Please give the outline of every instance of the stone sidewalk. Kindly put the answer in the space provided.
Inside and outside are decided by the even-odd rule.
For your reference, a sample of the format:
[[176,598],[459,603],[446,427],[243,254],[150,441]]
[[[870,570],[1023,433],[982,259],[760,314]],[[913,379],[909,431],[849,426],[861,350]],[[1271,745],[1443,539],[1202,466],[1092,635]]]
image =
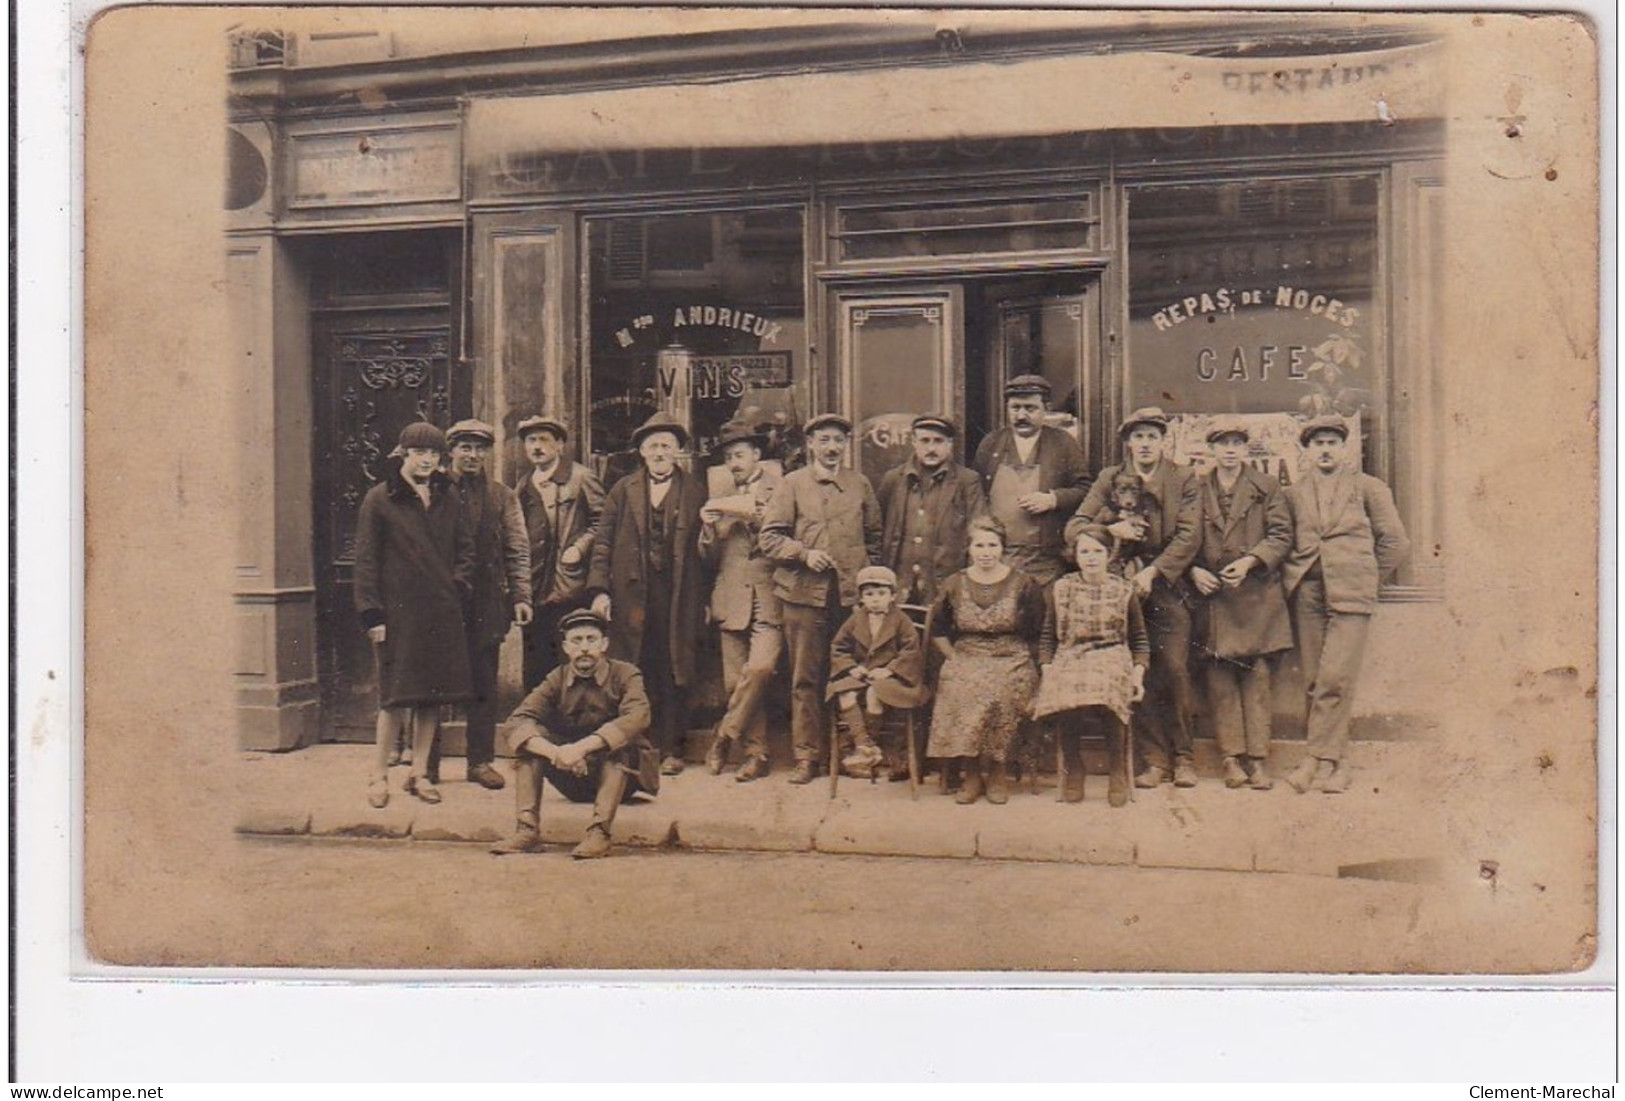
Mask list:
[[[1410,879],[1426,873],[1425,854],[1437,852],[1426,788],[1428,744],[1412,742],[1360,742],[1351,747],[1355,783],[1345,795],[1297,794],[1279,778],[1274,791],[1229,790],[1217,779],[1219,758],[1211,743],[1198,743],[1199,786],[1138,791],[1130,806],[1114,811],[1105,802],[1106,781],[1091,754],[1087,798],[1082,804],[1058,803],[1054,776],[1042,776],[1037,795],[1022,781],[1005,806],[957,804],[928,780],[913,801],[907,783],[879,783],[843,778],[833,799],[827,777],[807,786],[788,785],[786,767],[750,784],[734,783],[731,770],[716,778],[694,764],[681,776],[665,778],[658,799],[625,805],[615,821],[615,840],[623,846],[721,851],[789,852],[1009,860]],[[430,806],[400,791],[406,770],[392,769],[390,805],[379,811],[368,806],[365,793],[373,752],[369,746],[326,744],[286,754],[244,754],[237,831],[244,835],[488,843],[510,833],[513,821],[512,788],[491,792],[463,781],[463,760],[448,757],[442,770],[442,804]],[[567,846],[579,839],[590,810],[548,791],[543,800],[542,835],[550,845]],[[1287,743],[1276,747],[1271,769],[1278,778],[1298,762],[1302,743]]]

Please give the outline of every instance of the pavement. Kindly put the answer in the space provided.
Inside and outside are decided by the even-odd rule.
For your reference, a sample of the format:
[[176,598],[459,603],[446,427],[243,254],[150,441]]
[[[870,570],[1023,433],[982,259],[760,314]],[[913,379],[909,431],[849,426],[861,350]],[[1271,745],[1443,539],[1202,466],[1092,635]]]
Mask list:
[[[1237,871],[1416,881],[1429,879],[1441,836],[1425,783],[1432,746],[1425,742],[1367,741],[1351,746],[1354,782],[1347,794],[1295,793],[1281,778],[1301,759],[1302,743],[1278,743],[1271,757],[1274,790],[1226,789],[1218,779],[1220,758],[1212,742],[1197,742],[1198,787],[1139,790],[1127,808],[1108,807],[1103,757],[1086,753],[1090,774],[1084,803],[1059,803],[1055,776],[1041,775],[1037,793],[1021,781],[1006,805],[958,805],[928,778],[913,799],[908,785],[842,778],[832,798],[827,777],[805,786],[789,785],[785,767],[746,785],[692,763],[679,777],[665,777],[658,798],[624,805],[613,824],[617,846],[723,852],[805,852]],[[370,807],[365,796],[374,749],[363,744],[323,744],[290,753],[244,753],[237,830],[241,835],[488,844],[512,832],[514,815],[512,787],[494,792],[465,781],[463,759],[448,756],[442,764],[441,804],[429,805],[400,790],[407,769],[391,769],[391,799],[383,810]],[[543,798],[541,833],[545,844],[564,847],[579,841],[591,808],[570,803],[549,788]]]

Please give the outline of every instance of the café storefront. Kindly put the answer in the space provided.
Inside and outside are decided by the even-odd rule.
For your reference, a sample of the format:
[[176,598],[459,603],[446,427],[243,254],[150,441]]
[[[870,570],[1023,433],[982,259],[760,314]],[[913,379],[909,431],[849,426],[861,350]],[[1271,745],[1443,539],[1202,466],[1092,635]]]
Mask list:
[[[1013,374],[1042,373],[1054,386],[1053,422],[1075,434],[1095,470],[1118,459],[1113,427],[1126,409],[1156,403],[1177,417],[1169,444],[1180,461],[1204,462],[1203,426],[1213,414],[1243,414],[1255,428],[1254,463],[1286,482],[1297,474],[1296,423],[1310,413],[1337,412],[1357,428],[1363,468],[1391,483],[1418,551],[1386,596],[1385,630],[1425,630],[1445,580],[1433,427],[1443,410],[1433,320],[1443,188],[1444,115],[1434,72],[1441,43],[1393,28],[1238,38],[1232,29],[1105,50],[1053,33],[1005,37],[987,48],[922,22],[918,51],[877,66],[859,38],[797,60],[738,43],[718,62],[705,35],[667,47],[676,57],[608,83],[589,66],[560,77],[547,49],[479,56],[343,67],[245,66],[235,78],[234,157],[263,166],[263,188],[236,188],[246,170],[235,160],[228,246],[245,386],[245,444],[276,451],[275,475],[249,484],[237,600],[247,642],[238,676],[245,746],[282,749],[322,738],[370,738],[371,693],[364,641],[347,606],[354,512],[402,423],[422,414],[442,425],[471,414],[498,426],[500,476],[512,482],[522,466],[513,426],[542,409],[568,422],[576,455],[610,477],[627,468],[630,431],[658,409],[691,426],[699,460],[724,421],[742,413],[773,432],[778,457],[793,463],[799,423],[814,411],[841,410],[860,427],[853,461],[874,477],[907,454],[906,421],[919,410],[947,411],[963,425],[967,453],[1001,421],[1000,387]],[[1366,720],[1393,727],[1420,697],[1374,636]],[[389,87],[388,109],[338,89]]]

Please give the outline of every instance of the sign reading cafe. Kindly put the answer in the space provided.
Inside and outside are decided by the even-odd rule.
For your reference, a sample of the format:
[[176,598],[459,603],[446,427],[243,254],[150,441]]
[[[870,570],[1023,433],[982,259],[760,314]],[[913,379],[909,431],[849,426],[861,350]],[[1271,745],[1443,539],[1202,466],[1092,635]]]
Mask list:
[[1149,319],[1157,332],[1167,332],[1194,320],[1225,315],[1235,316],[1238,309],[1289,311],[1296,318],[1328,322],[1345,332],[1345,339],[1319,342],[1258,340],[1226,347],[1203,342],[1194,348],[1190,369],[1197,382],[1270,382],[1272,378],[1309,383],[1316,366],[1343,350],[1342,362],[1347,360],[1346,349],[1354,346],[1361,310],[1334,297],[1283,284],[1271,289],[1222,287],[1181,298],[1153,312]]

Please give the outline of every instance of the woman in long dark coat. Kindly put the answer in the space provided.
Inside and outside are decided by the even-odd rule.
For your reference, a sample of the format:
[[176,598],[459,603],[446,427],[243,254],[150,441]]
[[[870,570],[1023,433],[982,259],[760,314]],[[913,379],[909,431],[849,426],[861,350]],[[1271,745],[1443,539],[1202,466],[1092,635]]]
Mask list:
[[1275,480],[1257,473],[1242,463],[1250,442],[1246,427],[1238,422],[1221,421],[1206,435],[1217,465],[1199,480],[1202,515],[1200,551],[1189,573],[1192,583],[1204,599],[1206,614],[1195,647],[1205,655],[1209,709],[1224,762],[1226,787],[1267,790],[1273,786],[1266,764],[1271,734],[1270,655],[1292,648],[1293,635],[1278,568],[1292,548],[1292,521],[1286,499]]
[[440,705],[470,699],[471,682],[464,628],[464,608],[471,599],[475,560],[473,530],[447,476],[439,470],[447,448],[444,434],[432,424],[421,422],[407,426],[400,434],[401,465],[365,495],[359,515],[355,551],[354,598],[362,622],[375,646],[380,699],[375,776],[369,785],[368,800],[376,809],[387,805],[389,755],[403,729],[412,729],[413,762],[405,790],[432,804],[440,802],[440,793],[424,776],[438,729]]

